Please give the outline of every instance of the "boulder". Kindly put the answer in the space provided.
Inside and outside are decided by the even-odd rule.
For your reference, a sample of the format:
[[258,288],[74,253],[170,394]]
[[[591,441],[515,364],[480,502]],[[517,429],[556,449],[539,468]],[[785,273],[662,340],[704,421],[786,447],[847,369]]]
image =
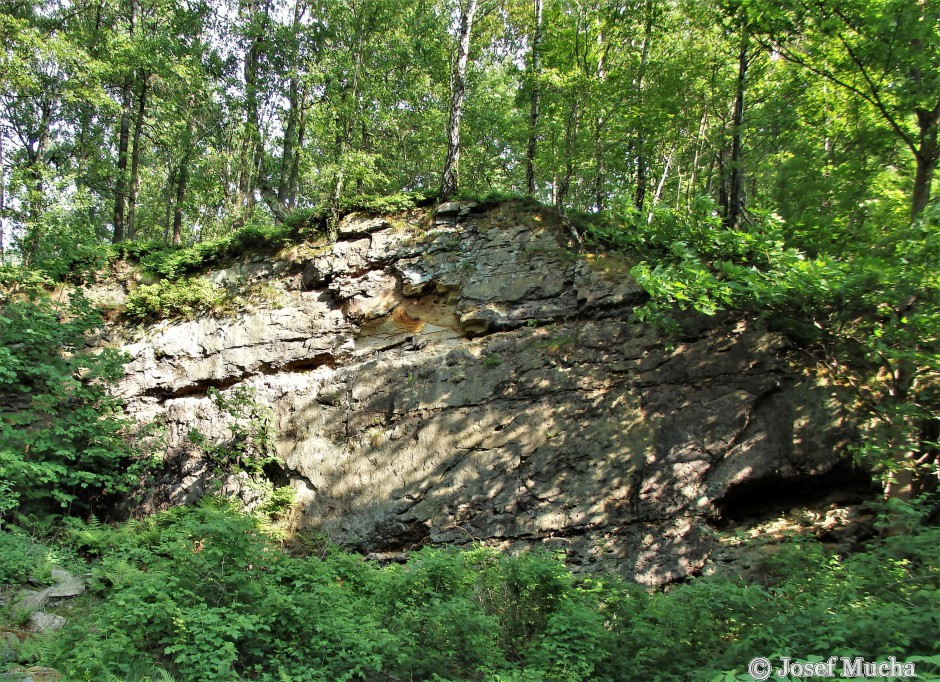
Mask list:
[[60,629],[66,625],[67,621],[64,617],[39,611],[35,611],[30,617],[27,622],[27,629],[32,632],[37,633],[42,633],[54,631]]

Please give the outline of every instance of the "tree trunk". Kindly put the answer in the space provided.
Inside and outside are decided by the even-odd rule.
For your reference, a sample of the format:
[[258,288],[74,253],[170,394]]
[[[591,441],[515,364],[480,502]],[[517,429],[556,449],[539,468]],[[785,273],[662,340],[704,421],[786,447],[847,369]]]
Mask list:
[[645,140],[643,134],[638,129],[637,134],[636,146],[637,150],[636,155],[636,188],[634,198],[634,204],[638,211],[642,211],[644,206],[647,189],[647,163],[644,150],[645,144]]
[[300,98],[300,105],[297,138],[297,142],[292,156],[289,184],[289,190],[288,207],[292,210],[297,206],[297,195],[299,180],[300,163],[304,139],[305,139],[307,108],[306,107],[306,85],[301,89]]
[[478,4],[477,0],[466,0],[466,5],[462,7],[458,40],[458,50],[451,77],[451,97],[447,135],[448,150],[442,174],[442,181],[439,197],[441,201],[448,201],[458,190],[460,148],[460,128],[466,85],[466,72],[468,60],[472,27]]
[[534,166],[537,149],[540,96],[541,50],[543,14],[543,5],[542,0],[533,0],[534,6],[534,28],[532,40],[529,83],[530,97],[529,134],[526,157],[526,182],[527,192],[530,196],[535,194],[535,170]]
[[[606,203],[606,193],[604,189],[606,177],[603,140],[606,123],[606,118],[602,112],[594,120],[593,148],[595,172],[593,185],[594,189],[595,208],[598,212],[604,210]],[[595,76],[598,83],[602,84],[606,83],[606,56],[609,46],[605,46],[603,32],[599,29],[596,41],[598,52],[598,61]]]
[[[636,186],[634,197],[634,205],[640,212],[644,208],[648,182],[647,178],[648,162],[646,155],[646,139],[642,115],[636,122],[635,156]],[[645,81],[645,75],[648,69],[655,7],[654,0],[647,0],[643,43],[641,53],[641,58],[636,77],[633,84],[633,88],[637,98],[637,111],[641,109],[644,103],[643,92]]]
[[664,165],[663,172],[660,178],[655,191],[650,209],[647,218],[647,224],[652,223],[654,213],[653,210],[659,204],[662,194],[662,192],[678,147],[678,143],[676,143],[669,155],[664,160]]
[[136,210],[139,187],[139,162],[141,135],[145,116],[148,86],[148,78],[144,76],[139,96],[138,108],[133,137],[133,144],[131,162],[131,168],[126,225],[126,238],[134,239],[136,232]]
[[183,207],[188,179],[188,154],[182,161],[178,170],[177,176],[176,191],[174,209],[172,235],[172,244],[178,247],[181,243],[181,238]]
[[605,189],[606,175],[605,166],[603,158],[598,158],[596,164],[594,182],[594,207],[598,212],[605,211],[606,205],[607,193]]
[[749,35],[746,28],[742,26],[742,34],[738,60],[738,75],[736,85],[736,93],[732,124],[732,142],[728,189],[728,208],[725,218],[725,225],[731,229],[736,228],[742,216],[744,204],[744,184],[743,151],[742,141],[744,117],[744,100],[748,61]]
[[920,109],[916,111],[919,128],[919,145],[916,156],[916,169],[912,203],[912,219],[917,217],[930,202],[932,181],[940,153],[938,146],[938,122],[940,122],[940,101],[932,111]]
[[351,146],[354,118],[358,118],[358,88],[365,44],[365,34],[364,17],[360,17],[356,46],[352,54],[352,61],[353,67],[351,81],[342,91],[342,105],[338,114],[337,127],[338,131],[336,140],[338,169],[336,174],[332,199],[332,208],[333,222],[331,226],[331,236],[336,237],[332,232],[340,217],[343,193],[345,189],[346,175],[346,156]]
[[700,157],[705,145],[705,137],[707,133],[708,117],[707,103],[703,107],[703,112],[695,142],[694,151],[691,167],[690,177],[687,184],[686,201],[690,204],[693,198],[693,192],[695,192],[695,184],[698,172]]
[[282,149],[277,196],[278,202],[286,206],[290,192],[289,186],[291,170],[294,157],[293,151],[299,115],[298,109],[299,89],[296,77],[291,77],[288,91],[289,108]]
[[[299,68],[299,48],[295,42],[291,46],[291,60],[290,67],[292,71],[289,81],[288,94],[289,107],[283,141],[277,192],[277,200],[280,205],[285,207],[289,206],[290,186],[290,178],[294,155],[293,150],[297,133],[300,103]],[[301,17],[303,13],[303,0],[295,0],[292,28],[295,41],[298,34]]]
[[[112,239],[113,243],[117,244],[125,239],[125,215],[127,199],[127,170],[131,105],[134,80],[134,73],[132,71],[125,76],[121,91],[122,103],[118,134],[118,154],[117,177],[115,183],[114,229]],[[139,0],[130,0],[131,11],[129,21],[129,34],[132,40],[135,33],[140,8]]]
[[718,203],[720,215],[725,216],[729,215],[729,198],[727,178],[727,165],[725,159],[725,151],[721,150],[716,153],[714,166],[717,166],[718,186]]
[[168,169],[168,173],[167,182],[163,194],[165,206],[164,228],[163,243],[166,244],[170,242],[170,236],[175,214],[174,193],[173,184],[172,169]]
[[5,223],[6,178],[4,160],[4,138],[3,131],[0,129],[0,265],[5,264],[5,251],[6,221]]
[[574,149],[579,129],[581,113],[580,108],[580,101],[578,97],[573,97],[566,123],[565,140],[565,172],[558,184],[555,200],[556,208],[561,211],[567,198],[574,169]]
[[[192,141],[195,124],[195,117],[191,115],[187,122],[186,136],[184,141],[186,146],[178,168],[177,176],[176,193],[173,216],[172,243],[175,247],[181,244],[181,238],[183,208],[188,181],[190,156],[192,151]],[[191,98],[190,103],[191,108],[195,106],[195,102]]]
[[[243,74],[245,85],[245,137],[242,148],[239,187],[239,212],[234,222],[236,228],[243,226],[254,207],[257,178],[263,155],[263,143],[261,137],[258,98],[258,75],[264,43],[266,38],[268,3],[252,2],[250,9],[254,32],[244,59]],[[264,17],[255,27],[256,15],[263,12]]]
[[27,159],[26,170],[26,175],[31,181],[32,186],[28,189],[28,201],[30,221],[27,227],[24,260],[29,265],[37,255],[42,238],[42,234],[39,225],[44,205],[44,171],[45,157],[54,108],[52,103],[48,100],[44,99],[41,104],[41,120],[36,130],[28,134],[25,151]]
[[125,212],[127,197],[127,162],[129,138],[129,126],[132,83],[131,78],[127,76],[122,87],[122,107],[119,125],[118,142],[118,152],[117,175],[115,183],[115,200],[113,224],[114,228],[112,241],[116,244],[124,240],[125,234]]

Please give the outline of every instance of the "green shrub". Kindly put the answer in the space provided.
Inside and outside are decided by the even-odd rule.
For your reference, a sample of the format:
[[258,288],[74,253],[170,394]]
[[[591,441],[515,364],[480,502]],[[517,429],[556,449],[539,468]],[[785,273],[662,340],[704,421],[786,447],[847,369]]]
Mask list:
[[121,256],[138,262],[142,270],[152,275],[171,280],[202,271],[206,268],[237,257],[249,250],[280,248],[289,239],[294,228],[290,225],[280,226],[250,225],[227,236],[216,239],[187,246],[174,247],[156,243],[128,244],[121,246]]
[[902,472],[927,481],[936,480],[938,468],[933,435],[940,417],[940,364],[940,284],[935,263],[940,262],[940,203],[931,204],[910,224],[884,225],[880,237],[813,253],[794,246],[791,231],[776,216],[754,214],[734,229],[725,225],[713,200],[702,198],[688,214],[658,209],[650,220],[634,211],[590,228],[589,238],[595,245],[627,251],[640,259],[630,273],[650,295],[650,301],[634,311],[639,318],[674,328],[675,310],[692,310],[709,315],[728,310],[760,315],[823,363],[830,378],[861,400],[870,418],[855,449],[856,459],[888,482]]
[[94,570],[94,586],[104,600],[89,621],[68,631],[55,660],[62,670],[79,679],[104,679],[108,674],[121,675],[140,666],[142,659],[172,667],[184,679],[229,680],[241,675],[261,679],[281,674],[309,679],[348,680],[379,669],[389,638],[371,616],[368,601],[344,588],[328,563],[284,555],[260,532],[254,518],[236,513],[225,503],[209,499],[199,507],[171,510],[122,530],[74,528],[72,538],[78,549],[103,555]]
[[357,211],[380,214],[397,213],[408,210],[426,203],[434,196],[425,192],[414,191],[412,192],[400,192],[395,194],[382,196],[369,196],[365,195],[352,197],[343,206],[343,212]]
[[229,472],[243,471],[254,477],[261,475],[265,466],[277,461],[273,454],[270,427],[271,414],[269,410],[254,399],[254,393],[250,388],[240,385],[225,394],[214,388],[209,389],[208,396],[212,402],[225,416],[226,425],[231,432],[231,437],[221,442],[211,442],[197,430],[192,430],[187,434],[190,441],[204,451],[211,465],[219,470]]
[[192,277],[177,281],[171,280],[163,280],[151,285],[143,285],[131,292],[125,305],[124,313],[129,319],[139,322],[153,321],[171,318],[188,318],[197,314],[214,310],[224,300],[224,292],[214,287],[209,280],[199,277]]
[[[578,580],[557,558],[537,553],[508,557],[489,549],[426,549],[412,554],[406,564],[380,568],[355,556],[332,550],[321,558],[290,556],[261,531],[257,519],[237,512],[228,502],[209,498],[197,507],[173,509],[115,528],[72,520],[67,523],[70,548],[92,559],[93,607],[47,647],[46,659],[71,679],[135,679],[136,671],[169,670],[182,680],[458,680],[592,682],[740,679],[752,657],[856,655],[875,661],[894,654],[900,660],[931,655],[940,639],[937,608],[940,603],[940,528],[923,528],[914,535],[892,538],[855,555],[839,559],[814,542],[791,542],[769,560],[766,587],[718,578],[695,579],[662,592],[649,592],[607,575]],[[19,557],[30,551],[20,537],[5,540]],[[936,669],[926,658],[918,664],[918,672]]]
[[484,192],[480,192],[465,190],[460,190],[454,199],[461,201],[471,201],[486,206],[491,206],[502,203],[509,202],[515,202],[521,208],[528,208],[535,209],[541,206],[539,202],[531,196],[524,193],[499,190],[491,190]]
[[0,421],[0,513],[11,511],[17,503],[41,506],[50,503],[80,511],[100,502],[104,495],[120,493],[136,482],[146,462],[136,455],[127,439],[131,424],[124,416],[121,401],[108,392],[107,385],[123,376],[124,356],[110,348],[93,353],[83,349],[86,332],[100,326],[100,317],[80,291],[73,291],[65,303],[56,303],[44,296],[9,302],[0,309],[0,390],[5,395]]
[[6,530],[0,530],[0,585],[18,583],[25,583],[41,561],[41,548],[29,536],[18,529],[7,528]]
[[497,367],[503,364],[503,361],[500,355],[493,353],[487,354],[484,358],[484,365],[489,368]]
[[325,235],[327,231],[327,224],[329,217],[329,211],[323,208],[301,208],[293,210],[285,219],[284,224],[295,234],[303,238],[307,238],[319,235]]
[[93,218],[95,201],[87,190],[80,189],[73,194],[66,192],[58,194],[57,200],[40,211],[38,217],[27,224],[23,232],[13,238],[13,243],[23,256],[25,266],[41,273],[53,281],[82,284],[94,279],[95,274],[107,264],[111,253],[102,225]]

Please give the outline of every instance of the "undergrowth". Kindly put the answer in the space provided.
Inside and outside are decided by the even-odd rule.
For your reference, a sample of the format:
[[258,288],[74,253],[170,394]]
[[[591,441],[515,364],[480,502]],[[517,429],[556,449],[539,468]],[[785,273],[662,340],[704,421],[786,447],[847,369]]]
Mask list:
[[[175,280],[238,257],[248,251],[275,250],[292,241],[326,237],[333,211],[327,206],[294,209],[280,225],[260,224],[247,226],[227,236],[190,245],[173,246],[157,242],[125,242],[116,247],[115,256],[137,263],[140,269],[151,276],[169,280]],[[387,196],[357,196],[345,202],[340,209],[340,215],[356,212],[380,214],[401,212],[427,203],[428,195],[418,192],[403,192]]]
[[172,280],[201,271],[205,268],[239,256],[249,250],[271,249],[278,248],[293,238],[295,234],[294,225],[285,224],[280,226],[248,226],[230,235],[214,240],[176,247],[156,242],[125,242],[117,247],[117,256],[137,263],[142,271],[156,277]]
[[937,669],[936,651],[940,638],[940,528],[920,527],[914,535],[888,539],[848,558],[832,555],[816,542],[791,542],[769,560],[767,585],[748,585],[723,578],[702,578],[654,594],[610,576],[576,577],[555,557],[537,552],[510,557],[482,547],[465,550],[427,548],[411,555],[407,563],[382,568],[340,551],[328,551],[317,557],[294,556],[282,550],[254,518],[215,498],[198,506],[174,509],[118,527],[67,519],[57,542],[44,544],[14,526],[1,535],[0,577],[5,582],[21,581],[41,563],[81,559],[90,575],[91,595],[71,612],[66,629],[18,649],[19,663],[53,665],[70,680],[144,679],[213,680],[400,680],[583,681],[744,679],[747,662],[754,657],[864,656],[868,659],[929,657],[917,663],[921,674]]
[[225,291],[216,287],[208,280],[200,277],[189,277],[178,280],[161,280],[153,284],[140,286],[129,293],[124,309],[124,314],[128,319],[138,322],[152,321],[173,318],[188,318],[198,313],[211,312],[221,305],[225,297]]

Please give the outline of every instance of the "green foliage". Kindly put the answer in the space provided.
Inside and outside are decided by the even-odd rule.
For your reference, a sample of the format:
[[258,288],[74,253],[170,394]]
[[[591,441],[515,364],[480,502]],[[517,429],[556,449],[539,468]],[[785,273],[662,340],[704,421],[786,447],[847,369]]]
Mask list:
[[680,213],[669,210],[657,210],[649,221],[635,212],[629,212],[617,222],[591,225],[589,236],[595,243],[638,254],[644,259],[631,270],[631,274],[650,294],[652,302],[638,311],[641,318],[650,320],[672,309],[692,309],[710,316],[722,309],[761,310],[777,307],[790,310],[792,305],[814,305],[827,303],[820,295],[825,293],[825,284],[819,280],[828,274],[828,262],[809,259],[798,250],[786,245],[785,226],[773,216],[757,217],[737,228],[725,227],[714,202],[702,197],[696,203],[693,211]]
[[219,306],[225,297],[224,291],[215,287],[209,280],[201,277],[190,277],[178,280],[166,279],[150,285],[141,285],[130,293],[125,304],[124,313],[129,319],[138,322],[154,321],[171,318],[189,318],[200,313],[211,312]]
[[5,303],[19,295],[30,297],[40,296],[54,288],[55,282],[44,273],[33,269],[10,265],[0,265],[0,303]]
[[252,476],[260,476],[265,466],[277,461],[273,454],[272,437],[270,427],[271,411],[256,401],[250,388],[240,385],[225,394],[214,388],[209,388],[208,395],[213,404],[225,415],[225,423],[232,436],[220,442],[212,442],[197,430],[191,430],[188,435],[192,443],[204,451],[210,463],[222,471],[243,471]]
[[110,348],[93,353],[83,348],[86,333],[100,326],[100,317],[80,291],[73,291],[66,301],[56,302],[44,296],[7,302],[0,311],[0,389],[3,395],[0,423],[0,512],[10,512],[18,501],[26,505],[54,503],[62,507],[88,508],[105,495],[123,492],[138,479],[145,462],[134,453],[127,439],[131,423],[123,415],[121,401],[109,393],[106,386],[123,375],[124,356]]
[[263,518],[267,518],[275,521],[283,517],[294,505],[296,498],[296,493],[295,489],[288,485],[277,487],[273,486],[257,509],[257,513]]
[[103,555],[93,571],[103,602],[88,622],[66,634],[57,663],[69,675],[81,679],[99,679],[107,672],[122,675],[150,656],[169,666],[183,679],[228,680],[241,676],[257,679],[297,679],[350,680],[377,670],[390,642],[387,634],[371,615],[366,595],[350,588],[343,578],[349,563],[292,558],[280,552],[258,530],[254,519],[230,511],[223,503],[211,500],[197,508],[173,510],[118,531],[78,527],[74,541],[85,551]]
[[[421,192],[400,192],[389,195],[357,195],[343,200],[338,208],[339,214],[342,215],[353,212],[361,212],[371,214],[385,214],[402,212],[427,203],[430,199],[428,194]],[[284,225],[291,230],[292,234],[300,238],[323,237],[328,235],[331,222],[335,217],[331,208],[326,202],[316,207],[295,209],[286,215]]]
[[280,465],[273,448],[271,426],[272,415],[270,409],[256,401],[251,388],[240,385],[224,393],[214,388],[209,388],[208,397],[221,413],[221,420],[228,432],[225,437],[215,440],[211,439],[196,429],[191,429],[187,435],[189,441],[203,452],[215,475],[222,476],[233,474],[241,476],[243,484],[255,492],[260,499],[253,507],[253,513],[265,523],[274,522],[284,517],[294,505],[295,490],[287,485],[278,487],[270,477],[270,470],[277,471]]
[[497,367],[503,364],[503,361],[500,355],[495,353],[489,353],[484,358],[484,365],[489,368]]
[[184,275],[197,273],[209,267],[240,256],[248,250],[273,249],[279,248],[291,237],[293,226],[279,226],[249,225],[230,235],[209,241],[197,243],[190,246],[172,247],[153,242],[149,243],[120,245],[119,253],[122,257],[137,261],[142,270],[153,275],[172,280],[178,279]]
[[490,206],[502,203],[512,202],[521,208],[535,208],[539,207],[539,203],[530,196],[520,192],[490,189],[486,191],[460,190],[454,199],[461,201],[472,201],[480,204],[484,206]]
[[840,383],[852,389],[872,418],[863,442],[857,447],[857,458],[889,479],[904,471],[936,474],[937,460],[925,455],[935,447],[932,426],[940,420],[940,282],[935,264],[940,261],[940,203],[929,206],[915,221],[885,228],[882,235],[872,241],[839,246],[839,252],[818,252],[814,257],[794,246],[783,223],[777,217],[755,215],[735,229],[725,226],[711,200],[700,198],[691,214],[657,210],[649,221],[633,211],[616,221],[593,224],[588,235],[594,243],[638,255],[641,260],[630,272],[652,299],[636,311],[639,318],[667,326],[674,320],[674,311],[690,309],[710,316],[723,309],[760,314],[791,335],[806,348],[814,351]]
[[84,193],[50,207],[42,213],[40,219],[31,225],[28,233],[24,235],[22,249],[28,252],[28,264],[31,269],[43,274],[52,281],[79,284],[94,280],[95,274],[104,268],[108,261],[108,248],[102,248],[96,228],[89,219],[88,204],[90,197]]
[[[919,673],[931,670],[931,655],[940,639],[936,614],[940,598],[940,529],[920,526],[914,535],[893,537],[847,558],[832,555],[816,542],[789,542],[767,559],[765,585],[748,585],[722,578],[700,578],[654,594],[606,575],[576,579],[557,558],[538,553],[509,557],[479,546],[466,551],[426,549],[413,553],[406,564],[380,568],[353,555],[327,551],[321,558],[292,556],[280,550],[251,517],[237,512],[227,502],[209,498],[197,507],[173,509],[117,528],[70,519],[63,553],[80,552],[91,560],[93,602],[59,637],[44,645],[39,661],[56,666],[71,680],[139,679],[159,668],[183,680],[345,680],[370,679],[613,682],[632,679],[689,680],[740,679],[753,656],[861,656],[869,660],[917,660]],[[32,552],[23,535],[5,533],[0,542],[20,557]],[[8,578],[21,581],[25,573],[13,571]]]
[[327,222],[330,216],[329,211],[323,208],[301,208],[293,211],[286,216],[284,223],[294,234],[303,237],[307,237],[317,235],[325,235],[327,231]]
[[398,192],[398,193],[382,196],[377,195],[373,196],[363,195],[354,196],[347,201],[344,206],[344,212],[356,211],[370,213],[380,214],[397,213],[408,210],[427,203],[433,199],[433,195],[425,192]]
[[6,528],[0,531],[0,585],[26,582],[41,562],[43,553],[40,546],[30,536],[18,529],[7,526]]

